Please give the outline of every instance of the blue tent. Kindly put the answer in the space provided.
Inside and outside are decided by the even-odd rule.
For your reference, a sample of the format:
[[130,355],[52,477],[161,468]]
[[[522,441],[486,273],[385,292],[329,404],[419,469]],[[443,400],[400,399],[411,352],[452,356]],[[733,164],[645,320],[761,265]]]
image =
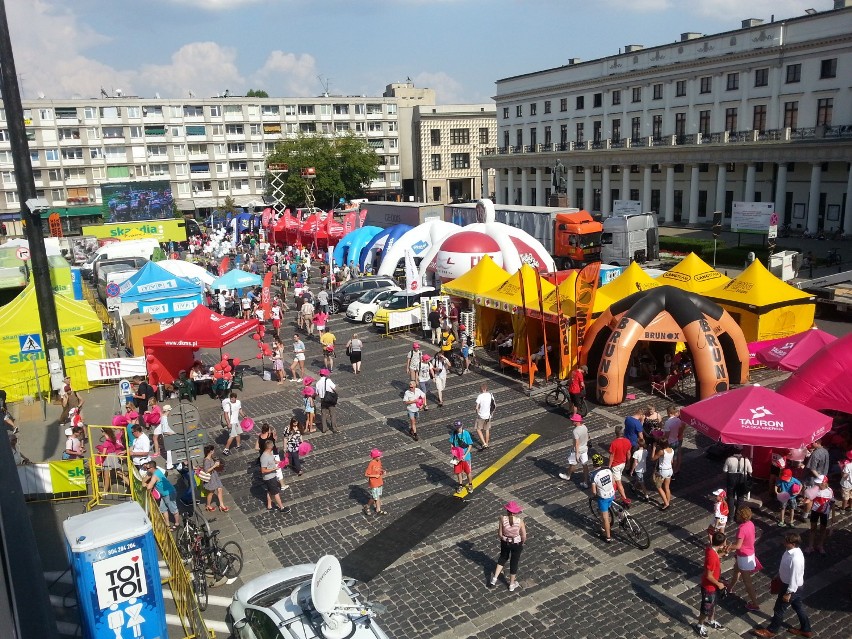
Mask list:
[[139,272],[121,284],[120,291],[121,304],[136,303],[140,312],[147,313],[158,319],[184,317],[197,306],[202,304],[202,288],[191,280],[176,276],[153,262],[147,262]]
[[214,280],[210,286],[214,290],[229,289],[241,289],[261,285],[264,279],[256,274],[238,269],[233,269]]
[[375,251],[380,248],[385,255],[398,238],[413,228],[409,225],[399,224],[386,229],[374,236],[370,242],[361,250],[359,261],[360,268],[364,270],[368,264],[371,264]]
[[352,261],[359,260],[362,249],[369,243],[376,234],[381,233],[383,229],[375,226],[366,226],[354,230],[343,236],[335,248],[333,254],[333,258],[336,264],[342,266]]

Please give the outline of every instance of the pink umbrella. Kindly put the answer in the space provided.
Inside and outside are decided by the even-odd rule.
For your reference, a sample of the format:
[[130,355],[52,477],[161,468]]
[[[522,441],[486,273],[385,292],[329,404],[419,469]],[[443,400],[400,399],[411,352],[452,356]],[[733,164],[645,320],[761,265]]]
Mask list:
[[746,386],[717,394],[681,409],[681,419],[700,432],[715,440],[728,444],[786,448],[800,448],[811,443],[829,431],[832,424],[832,418],[764,387],[758,386]]
[[767,347],[756,353],[757,360],[772,368],[778,368],[788,371],[795,371],[827,344],[836,341],[836,337],[819,329],[811,329],[782,340]]

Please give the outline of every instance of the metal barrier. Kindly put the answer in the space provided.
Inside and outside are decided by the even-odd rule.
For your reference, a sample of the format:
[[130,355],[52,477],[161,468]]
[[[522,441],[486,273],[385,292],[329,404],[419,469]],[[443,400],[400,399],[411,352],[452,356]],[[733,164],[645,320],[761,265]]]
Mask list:
[[[122,442],[127,442],[126,429],[122,427],[87,425],[89,445],[89,468],[91,472],[91,492],[87,510],[103,505],[106,497],[123,498],[129,497],[134,498],[134,482],[131,481],[131,466],[130,449],[126,447],[123,453],[98,453],[96,443],[106,439],[113,431],[123,431]],[[122,489],[117,490],[121,479]]]

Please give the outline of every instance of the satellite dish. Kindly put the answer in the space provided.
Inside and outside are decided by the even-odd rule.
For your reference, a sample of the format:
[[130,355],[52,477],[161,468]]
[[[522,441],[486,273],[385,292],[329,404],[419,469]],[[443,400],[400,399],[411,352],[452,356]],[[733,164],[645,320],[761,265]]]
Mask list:
[[344,639],[351,636],[352,622],[341,609],[339,598],[342,581],[342,570],[338,559],[331,555],[325,555],[318,560],[313,575],[311,585],[311,600],[314,608],[322,618],[322,626],[319,630],[319,634],[326,639]]

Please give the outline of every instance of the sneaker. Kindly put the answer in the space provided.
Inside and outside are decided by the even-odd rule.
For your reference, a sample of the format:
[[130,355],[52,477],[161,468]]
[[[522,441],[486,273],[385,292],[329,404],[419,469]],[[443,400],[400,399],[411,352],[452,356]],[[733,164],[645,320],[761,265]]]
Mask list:
[[520,588],[520,584],[516,581],[510,584],[508,588],[509,592],[512,592],[519,588]]
[[708,622],[709,626],[714,629],[724,629],[724,627],[722,624],[715,620]]
[[708,637],[708,632],[705,626],[698,623],[695,627],[697,632],[699,636],[704,637]]
[[473,493],[474,492],[474,488],[473,484],[469,484],[467,488],[469,493]]
[[559,473],[558,476],[561,479],[568,481],[570,481],[571,477],[568,474],[564,473]]
[[495,586],[497,581],[496,577],[492,577],[489,581],[488,583],[489,587],[493,587]]
[[368,506],[364,506],[362,510],[363,514],[366,516],[370,516],[371,512]]
[[290,507],[285,506],[285,507],[277,509],[279,513],[286,514],[290,512]]
[[[758,605],[752,605],[751,603],[747,603],[746,606],[746,610],[748,611],[755,612],[760,611],[760,606]],[[716,623],[718,622],[713,622]]]
[[582,489],[587,489],[589,488],[589,484],[585,483],[586,482],[582,482],[581,481],[580,486]]
[[230,449],[227,449],[223,450],[222,454],[226,456],[230,455]]

